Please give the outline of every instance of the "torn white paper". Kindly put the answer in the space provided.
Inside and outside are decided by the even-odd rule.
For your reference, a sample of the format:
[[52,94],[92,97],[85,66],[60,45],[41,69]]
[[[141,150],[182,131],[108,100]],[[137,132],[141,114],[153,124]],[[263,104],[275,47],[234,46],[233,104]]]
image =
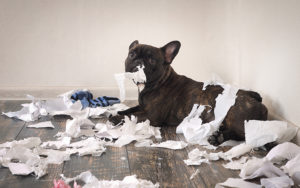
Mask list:
[[222,152],[216,153],[208,153],[205,151],[201,151],[197,148],[195,148],[195,149],[188,153],[188,159],[183,161],[186,163],[184,164],[191,165],[201,165],[203,163],[209,163],[209,161],[215,161],[220,159],[220,156]]
[[243,167],[239,175],[240,175],[240,177],[244,178],[251,175],[252,174],[264,164],[264,160],[262,158],[258,158],[254,157],[250,159],[243,165]]
[[285,176],[278,177],[266,178],[262,178],[260,181],[261,185],[265,187],[266,188],[289,188],[293,186],[294,184],[294,183],[288,176],[284,175]]
[[[84,128],[86,130],[90,130],[89,132],[91,132],[91,129],[96,125],[90,120],[85,117],[79,117],[71,120],[68,119],[66,123],[66,128],[65,132],[60,132],[55,136],[61,137],[70,136],[68,137],[76,138],[83,135],[87,135],[83,132]],[[88,134],[87,136],[93,136],[94,134],[93,130],[92,133],[92,135]]]
[[48,149],[37,148],[33,151],[39,155],[46,156],[48,156],[44,159],[44,163],[49,164],[60,164],[64,162],[65,161],[70,160],[70,153],[66,151],[63,151]]
[[183,133],[186,139],[190,143],[204,145],[208,145],[207,139],[216,131],[218,130],[220,125],[226,116],[231,106],[235,104],[236,94],[238,90],[237,88],[233,87],[228,84],[224,84],[220,86],[224,88],[223,93],[218,95],[216,99],[216,105],[214,109],[215,120],[207,123],[203,124],[201,118],[199,117],[203,111],[205,107],[201,105],[194,105],[192,110],[190,114],[186,117],[178,127],[175,133]]
[[43,142],[41,145],[41,147],[46,148],[59,149],[64,148],[70,145],[71,139],[71,137],[64,137],[60,140],[52,141]]
[[300,183],[300,152],[297,156],[290,160],[283,166],[281,167],[284,171],[284,172],[289,174],[298,186]]
[[191,180],[197,175],[201,172],[200,171],[198,168],[190,177],[190,181]]
[[142,139],[144,140],[139,140],[135,143],[135,147],[151,147],[151,146],[153,143],[154,142],[150,139]]
[[243,180],[244,179],[234,178],[228,178],[225,182],[221,183],[218,183],[216,186],[216,188],[222,188],[224,186],[238,188],[261,188],[262,186],[257,184],[248,182]]
[[157,147],[170,149],[177,150],[185,148],[188,144],[186,142],[182,141],[167,140],[167,141],[159,143],[160,144],[152,144],[151,147]]
[[[137,66],[138,70],[137,72],[132,72],[134,73],[128,72],[116,74],[114,75],[118,85],[120,92],[120,101],[122,102],[124,101],[126,96],[125,92],[125,88],[124,84],[125,78],[126,78],[130,79],[134,81],[134,83],[138,84],[138,85],[146,83],[146,76],[144,72],[144,66]],[[144,87],[139,87],[139,91],[141,91],[143,88]]]
[[160,129],[159,127],[154,127],[150,126],[150,121],[148,120],[144,121],[146,122],[137,123],[137,121],[136,117],[133,116],[132,115],[130,120],[126,115],[124,124],[120,127],[121,136],[118,139],[114,144],[114,146],[119,147],[121,147],[130,143],[135,140],[140,140],[147,139],[153,136],[158,139],[160,139],[161,138]]
[[289,142],[285,142],[285,143],[280,144],[271,149],[269,152],[265,157],[265,159],[270,161],[274,163],[278,163],[286,159],[290,160],[297,156],[299,153],[300,155],[300,147],[297,145],[293,143]]
[[62,173],[61,176],[66,183],[70,183],[72,181],[80,180],[84,182],[86,184],[82,187],[85,188],[93,188],[97,187],[114,188],[125,188],[134,187],[139,188],[137,187],[150,188],[158,188],[159,184],[158,183],[154,184],[150,181],[145,180],[136,178],[136,175],[128,176],[125,177],[122,181],[118,180],[110,180],[112,181],[104,180],[98,180],[90,171],[86,171],[73,178],[66,178]]
[[101,156],[103,152],[104,153],[106,149],[104,146],[104,141],[100,141],[94,138],[94,137],[90,137],[85,140],[83,140],[76,142],[70,144],[69,147],[72,147],[66,150],[68,153],[73,154],[78,153],[79,156],[89,155],[96,156]]
[[[19,145],[13,145],[2,158],[2,166],[10,168],[11,172],[15,174],[22,175],[26,175],[32,171],[34,172],[37,177],[38,178],[39,178],[46,174],[47,164],[41,159],[39,155],[32,150],[23,146]],[[11,164],[13,160],[17,160],[20,164]]]
[[8,167],[12,174],[15,175],[27,175],[33,172],[32,166],[31,168],[29,165],[22,163],[8,163]]
[[211,78],[211,79],[206,81],[203,83],[203,87],[202,90],[206,90],[206,87],[209,85],[222,85],[224,82],[220,76],[214,73],[212,73]]
[[248,120],[250,121],[245,121],[245,137],[246,143],[250,145],[254,148],[255,147],[259,147],[271,142],[277,141],[278,143],[282,143],[288,141],[289,141],[296,135],[297,131],[298,128],[291,126],[287,126],[289,125],[285,122],[281,121],[266,121],[252,120]]
[[38,119],[41,114],[45,115],[45,111],[43,108],[41,111],[41,101],[36,101],[33,96],[27,95],[27,98],[32,100],[32,103],[30,103],[22,104],[23,108],[20,110],[15,112],[11,112],[3,113],[5,112],[1,113],[11,118],[12,117],[14,117],[27,122],[34,121]]
[[231,146],[231,147],[239,145],[243,143],[243,141],[229,140],[227,141],[226,141],[219,145],[219,147]]
[[223,164],[223,167],[228,169],[235,170],[240,170],[244,167],[243,166],[246,162],[248,158],[249,157],[241,157],[240,159],[233,161],[231,161],[225,164]]
[[233,158],[237,158],[241,156],[250,151],[251,151],[252,147],[246,144],[247,143],[244,143],[240,144],[231,148],[231,149],[224,153],[224,156],[222,156],[223,159],[228,160],[232,160]]
[[41,144],[41,141],[39,137],[30,137],[26,138],[22,140],[14,141],[10,142],[6,142],[2,144],[0,144],[0,148],[9,148],[17,146],[28,148],[32,148]]
[[270,178],[274,177],[285,176],[285,173],[278,168],[274,166],[271,162],[265,161],[260,167],[251,174],[250,174],[247,176],[243,177],[243,179],[253,179],[259,177],[266,177]]
[[27,128],[55,128],[54,125],[50,122],[52,121],[47,121],[45,122],[41,122],[36,124],[28,125]]

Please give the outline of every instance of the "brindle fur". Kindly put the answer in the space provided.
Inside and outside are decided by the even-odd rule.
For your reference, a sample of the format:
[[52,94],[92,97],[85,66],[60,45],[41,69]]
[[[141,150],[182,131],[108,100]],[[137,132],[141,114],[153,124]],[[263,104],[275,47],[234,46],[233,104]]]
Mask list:
[[[158,48],[148,45],[139,44],[138,41],[134,41],[129,48],[129,54],[125,62],[125,68],[126,72],[134,72],[137,70],[136,66],[144,64],[147,81],[145,87],[139,94],[139,105],[124,111],[117,112],[119,115],[110,118],[110,121],[116,124],[120,122],[125,116],[136,115],[139,122],[149,119],[152,125],[157,126],[177,126],[190,112],[194,104],[208,105],[201,117],[204,123],[214,120],[214,115],[213,110],[215,106],[217,96],[223,92],[222,86],[208,85],[203,91],[203,83],[195,81],[182,75],[177,74],[170,65],[172,61],[179,51],[180,46],[180,42],[176,41],[171,42],[161,48]],[[259,120],[266,120],[268,111],[266,107],[261,103],[262,99],[258,93],[251,91],[239,90],[237,94],[235,105],[231,107],[219,130],[212,135],[208,141],[214,145],[218,145],[229,139],[244,140],[244,121],[252,119]]]

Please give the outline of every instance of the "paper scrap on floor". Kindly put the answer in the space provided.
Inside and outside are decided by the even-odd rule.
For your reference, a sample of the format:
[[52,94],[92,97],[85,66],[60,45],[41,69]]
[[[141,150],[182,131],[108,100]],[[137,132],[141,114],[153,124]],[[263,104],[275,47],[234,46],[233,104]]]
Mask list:
[[186,142],[182,141],[167,140],[167,141],[156,144],[151,144],[151,147],[157,147],[171,149],[173,150],[177,150],[185,148],[188,144]]
[[7,116],[11,118],[14,117],[18,119],[22,120],[26,122],[30,122],[38,120],[40,117],[50,115],[52,116],[57,115],[68,115],[74,118],[82,117],[86,117],[97,118],[101,115],[107,117],[111,115],[116,115],[118,110],[124,110],[128,109],[128,106],[121,104],[115,104],[111,106],[103,107],[91,108],[89,107],[82,110],[82,105],[80,101],[72,102],[70,98],[73,93],[78,90],[73,90],[60,95],[59,94],[58,98],[46,100],[44,101],[35,99],[32,95],[27,95],[27,98],[33,102],[29,103],[22,104],[23,108],[21,110],[14,112],[2,112],[2,114]]
[[192,109],[190,113],[180,124],[176,129],[176,133],[183,133],[186,140],[190,143],[204,145],[209,145],[207,140],[214,132],[218,130],[220,125],[226,116],[231,106],[235,105],[236,94],[239,89],[228,84],[221,84],[220,86],[224,89],[222,93],[218,95],[216,99],[216,103],[214,111],[215,120],[207,123],[202,124],[202,119],[199,117],[206,107],[206,106],[195,104]]
[[27,128],[55,128],[53,124],[52,125],[51,121],[44,121],[46,122],[42,122],[35,124],[28,125]]
[[119,188],[138,187],[157,188],[159,187],[159,183],[157,183],[153,184],[151,181],[140,179],[137,178],[136,175],[127,176],[122,180],[98,180],[90,171],[86,171],[81,173],[77,176],[73,178],[66,178],[62,173],[61,175],[62,179],[68,184],[73,181],[81,180],[86,184],[82,187],[85,188],[103,187],[108,188]]

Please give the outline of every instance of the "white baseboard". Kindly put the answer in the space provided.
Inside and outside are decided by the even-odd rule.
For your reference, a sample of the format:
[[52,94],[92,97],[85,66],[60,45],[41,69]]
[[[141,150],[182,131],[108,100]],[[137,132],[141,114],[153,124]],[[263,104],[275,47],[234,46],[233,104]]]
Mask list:
[[[76,90],[87,89],[91,91],[95,97],[102,96],[106,96],[119,97],[119,90],[118,88],[100,87],[77,87],[69,86],[67,87],[4,87],[0,88],[0,100],[22,100],[27,99],[26,96],[28,94],[33,96],[39,99],[45,99],[54,98],[61,94],[71,90]],[[126,99],[129,100],[137,100],[138,96],[138,92],[137,88],[126,88]]]

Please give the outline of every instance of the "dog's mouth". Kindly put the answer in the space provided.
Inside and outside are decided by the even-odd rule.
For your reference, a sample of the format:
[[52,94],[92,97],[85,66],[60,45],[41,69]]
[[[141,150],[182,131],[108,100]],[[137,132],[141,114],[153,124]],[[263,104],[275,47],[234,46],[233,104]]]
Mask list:
[[133,81],[137,86],[140,93],[144,88],[145,86],[145,82],[135,82],[133,79]]
[[137,86],[141,85],[145,85],[146,82],[137,82],[133,79],[134,84],[138,85]]

